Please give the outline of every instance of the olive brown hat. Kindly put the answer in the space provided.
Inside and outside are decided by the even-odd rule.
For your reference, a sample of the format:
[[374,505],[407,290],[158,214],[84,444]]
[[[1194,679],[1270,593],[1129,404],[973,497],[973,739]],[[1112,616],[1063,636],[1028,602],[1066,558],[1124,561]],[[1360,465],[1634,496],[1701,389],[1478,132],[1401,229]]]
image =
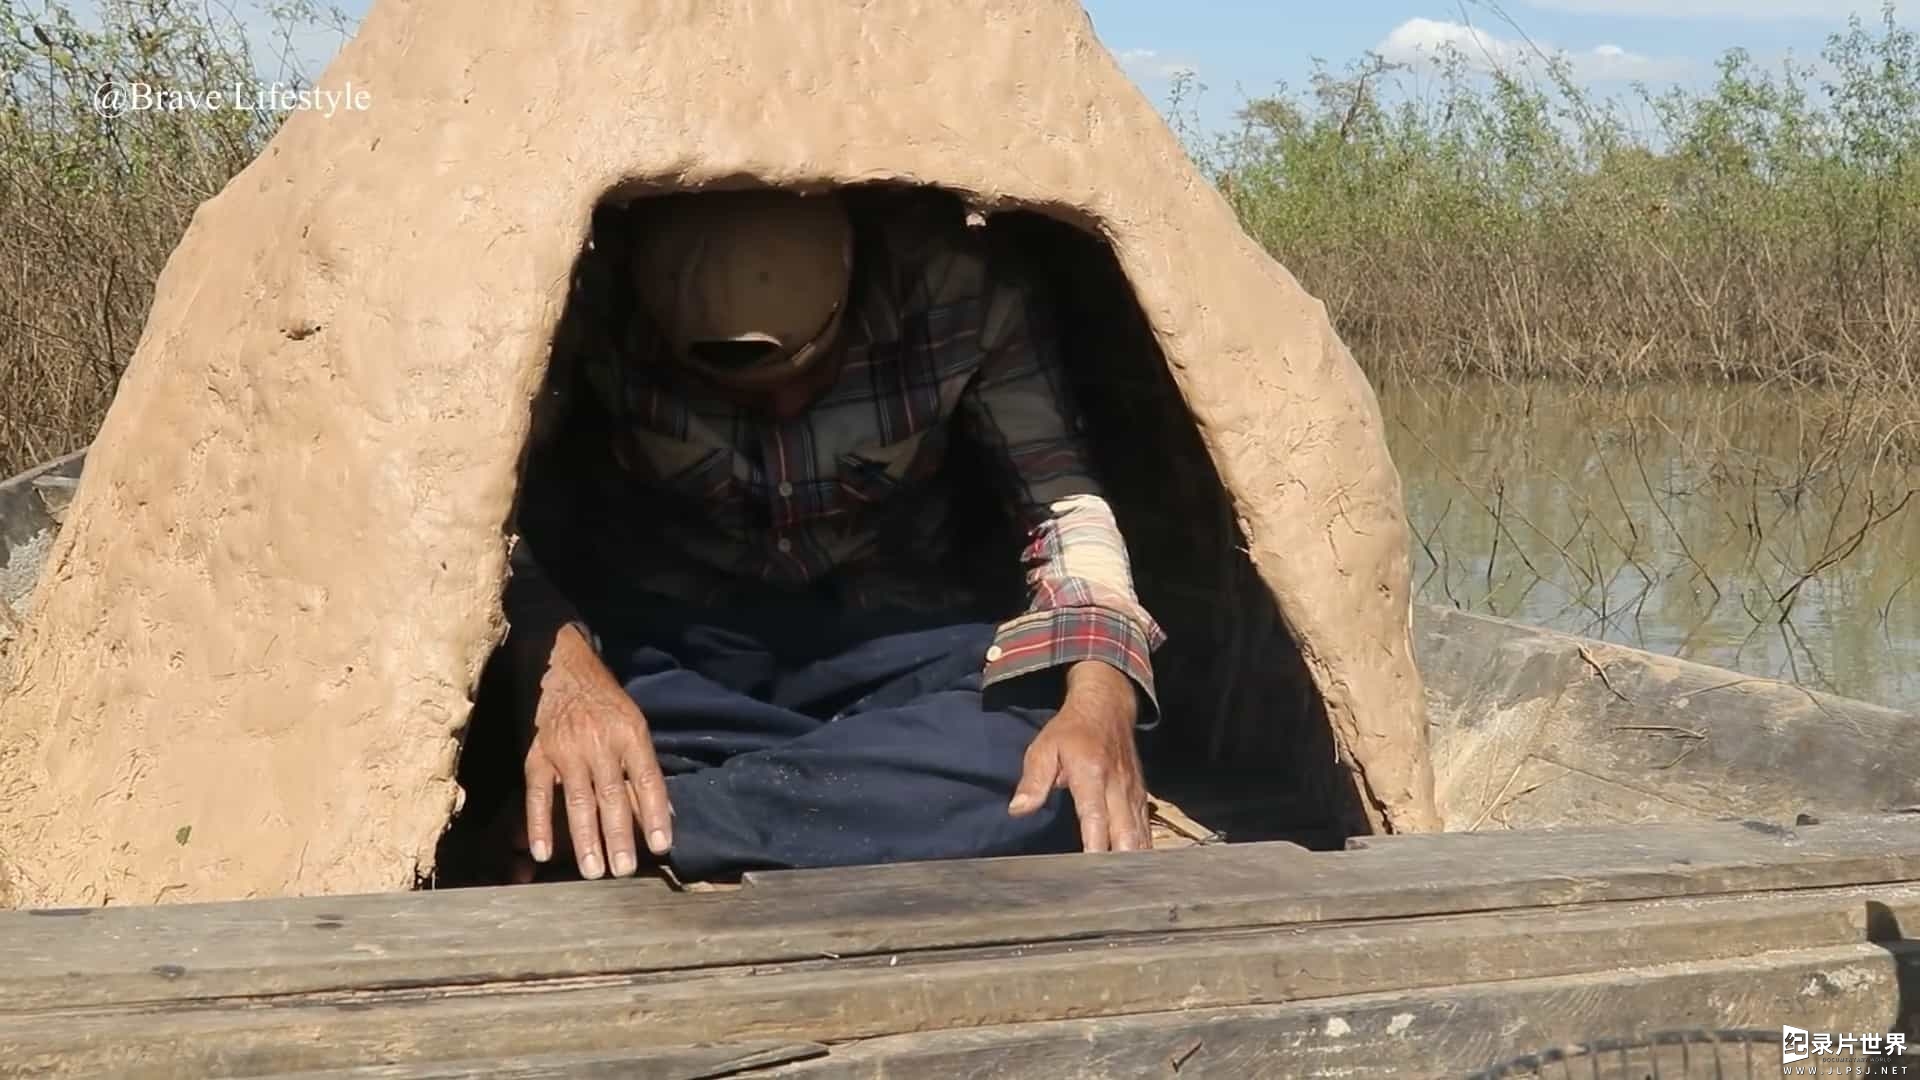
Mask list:
[[636,216],[632,268],[639,301],[675,358],[724,383],[756,385],[775,381],[807,369],[831,344],[848,297],[854,234],[840,198],[763,189],[668,196],[641,203]]

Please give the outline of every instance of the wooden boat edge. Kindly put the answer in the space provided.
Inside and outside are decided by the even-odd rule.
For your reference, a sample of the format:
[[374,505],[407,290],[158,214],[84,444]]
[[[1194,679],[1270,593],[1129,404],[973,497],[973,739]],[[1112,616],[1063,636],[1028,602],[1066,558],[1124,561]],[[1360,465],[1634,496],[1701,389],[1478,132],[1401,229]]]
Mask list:
[[18,611],[39,575],[58,527],[59,519],[78,480],[85,458],[85,450],[61,457],[0,482],[0,602]]

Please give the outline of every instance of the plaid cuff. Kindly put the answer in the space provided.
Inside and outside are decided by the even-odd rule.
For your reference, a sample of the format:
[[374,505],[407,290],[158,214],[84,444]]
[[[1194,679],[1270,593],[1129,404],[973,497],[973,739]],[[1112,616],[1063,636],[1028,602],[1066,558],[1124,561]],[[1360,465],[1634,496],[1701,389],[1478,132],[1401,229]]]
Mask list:
[[1002,624],[986,657],[983,686],[1087,660],[1097,660],[1113,666],[1133,681],[1141,693],[1142,705],[1135,727],[1143,731],[1156,727],[1160,721],[1150,654],[1158,643],[1158,628],[1146,628],[1121,613],[1102,607],[1066,607],[1027,613]]

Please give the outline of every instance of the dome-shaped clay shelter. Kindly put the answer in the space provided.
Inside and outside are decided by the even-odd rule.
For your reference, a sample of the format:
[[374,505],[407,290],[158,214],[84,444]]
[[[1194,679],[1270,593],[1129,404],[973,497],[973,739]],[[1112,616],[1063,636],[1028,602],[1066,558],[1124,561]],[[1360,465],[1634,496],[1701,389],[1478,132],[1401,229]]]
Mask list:
[[717,0],[575,7],[516,1],[476,11],[452,0],[381,0],[320,85],[364,92],[365,110],[294,114],[260,158],[200,209],[160,280],[150,318],[17,639],[8,648],[0,708],[0,879],[15,905],[128,903],[406,888],[430,874],[457,796],[456,770],[489,653],[500,639],[508,538],[538,393],[592,278],[595,230],[631,200],[669,192],[750,186],[932,193],[1040,268],[1145,600],[1170,636],[1158,662],[1164,719],[1151,750],[1161,775],[1264,792],[1267,821],[1242,833],[1418,831],[1436,826],[1420,682],[1410,650],[1407,528],[1375,398],[1317,302],[1248,237],[1069,0],[799,5]]

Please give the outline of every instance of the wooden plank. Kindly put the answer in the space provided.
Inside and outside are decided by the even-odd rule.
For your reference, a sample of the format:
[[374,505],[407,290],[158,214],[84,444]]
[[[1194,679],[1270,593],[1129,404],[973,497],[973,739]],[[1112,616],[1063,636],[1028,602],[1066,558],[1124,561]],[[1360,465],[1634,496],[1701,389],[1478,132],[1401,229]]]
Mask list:
[[1417,609],[1415,650],[1427,690],[1438,798],[1449,829],[1530,829],[1572,822],[1589,824],[1662,822],[1746,815],[1791,821],[1802,810],[1820,816],[1884,811],[1920,802],[1920,748],[1912,741],[1916,714],[1824,694],[1793,685],[1470,613],[1423,607]]
[[[1514,843],[1516,834],[1544,844],[1574,841],[1585,845],[1619,837],[1628,830],[1618,825],[1590,826],[1553,825],[1517,831],[1500,828],[1434,833],[1366,835],[1348,838],[1344,845],[1346,851],[1376,851],[1414,847],[1435,855],[1443,851],[1455,858],[1465,854],[1499,850]],[[1790,840],[1824,823],[1809,815],[1794,822],[1777,822],[1762,820],[1731,820],[1714,823],[1714,828],[1736,823],[1747,830]],[[1836,823],[1910,816],[1912,812],[1902,811],[1898,814],[1876,815],[1851,815],[1836,819]],[[1665,833],[1677,828],[1688,829],[1694,826],[1647,823],[1636,827],[1639,831]]]
[[[1256,1076],[1338,1076],[1351,1080],[1453,1080],[1536,1051],[1616,1037],[1641,1038],[1660,1032],[1741,1029],[1778,1032],[1782,1023],[1824,1031],[1915,1032],[1912,1018],[1895,1017],[1903,979],[1920,978],[1920,959],[1905,944],[1890,950],[1858,945],[1774,953],[1752,959],[1660,965],[1627,973],[1605,973],[1369,995],[1308,1003],[1050,1022],[889,1037],[836,1047],[828,1058],[769,1071],[764,1080],[887,1080],[923,1076],[954,1080],[1104,1080],[1111,1077],[1164,1077],[1176,1080],[1236,1080]],[[1574,1068],[1550,1076],[1627,1078],[1713,1076],[1714,1058],[1695,1049],[1681,1071],[1669,1051],[1655,1073],[1643,1051],[1570,1063]],[[1778,1042],[1753,1046],[1755,1069],[1748,1072],[1745,1051],[1729,1048],[1718,1058],[1727,1077],[1772,1075],[1779,1066]]]
[[608,1050],[719,1039],[827,1042],[921,1031],[1190,1008],[1213,1009],[1477,982],[1608,971],[1667,963],[1731,959],[1776,949],[1852,945],[1920,923],[1920,885],[1589,905],[1585,907],[1202,933],[966,950],[600,979],[335,994],[56,1012],[0,1019],[0,1074],[88,1075],[117,1068],[218,1076],[457,1058]]
[[282,1075],[278,1080],[464,1080],[469,1077],[496,1080],[711,1080],[825,1056],[829,1048],[815,1043],[771,1043],[727,1044],[599,1052],[532,1055],[441,1063],[366,1066],[347,1069]]
[[1443,838],[1360,852],[1304,855],[1290,845],[1210,846],[1140,855],[1046,857],[764,875],[734,894],[675,894],[614,882],[153,908],[123,908],[0,916],[0,1015],[45,1008],[654,972],[1165,931],[1296,925],[1336,919],[1397,917],[1606,900],[1920,880],[1920,818],[1902,816],[1835,821],[1799,829],[1729,823],[1507,837],[1464,859]]
[[[1162,864],[1169,870],[1199,872],[1231,867],[1236,852],[1262,851],[1270,865],[1304,878],[1299,885],[1268,880],[1267,896],[1281,901],[1312,896],[1363,901],[1365,911],[1345,910],[1340,917],[1436,913],[1475,909],[1465,905],[1516,906],[1577,901],[1596,891],[1637,898],[1800,886],[1910,880],[1919,866],[1910,856],[1920,853],[1920,815],[1847,816],[1804,826],[1762,821],[1720,821],[1645,827],[1558,828],[1516,832],[1411,834],[1376,838],[1361,851],[1311,853],[1290,843],[1219,847],[1219,868],[1198,857],[1189,865]],[[963,888],[974,894],[999,896],[1091,884],[1081,856],[755,873],[745,882],[766,892],[802,898],[837,893],[869,895],[877,891]],[[1581,896],[1540,900],[1553,892],[1547,878],[1581,880]],[[1373,883],[1395,878],[1394,898],[1371,895]],[[1463,865],[1458,848],[1475,844],[1476,862]],[[1420,897],[1418,908],[1400,908],[1410,886]],[[1141,874],[1137,884],[1154,884],[1172,874]],[[1123,858],[1092,865],[1132,869]],[[1831,874],[1864,875],[1830,882]],[[1062,896],[1055,892],[1047,898],[1057,906]],[[1115,887],[1136,883],[1115,878]]]
[[[84,454],[78,453],[48,463],[12,478],[0,479],[0,641],[6,640],[14,631],[5,624],[10,614],[17,618],[36,583],[50,549],[69,495],[61,486],[79,474]],[[4,901],[4,883],[0,883],[0,901]]]

